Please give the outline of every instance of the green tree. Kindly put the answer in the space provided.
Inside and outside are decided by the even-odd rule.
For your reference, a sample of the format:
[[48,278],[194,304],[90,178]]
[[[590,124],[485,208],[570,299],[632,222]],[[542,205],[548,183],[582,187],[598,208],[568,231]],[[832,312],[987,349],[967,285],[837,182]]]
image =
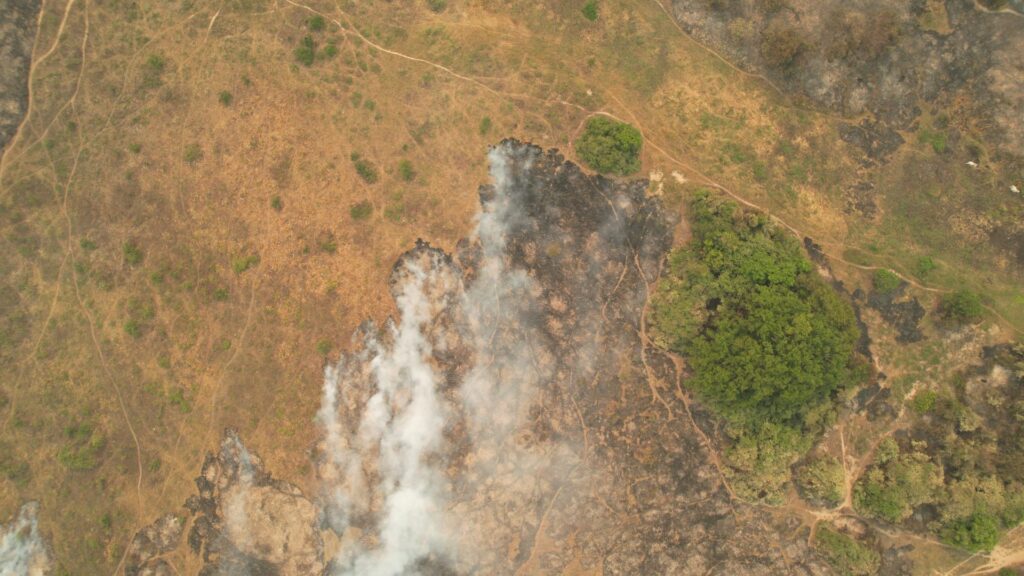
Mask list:
[[976,322],[982,318],[983,308],[980,296],[976,293],[967,289],[961,289],[942,297],[939,307],[939,312],[943,318],[954,323],[963,324]]
[[839,574],[846,576],[868,576],[876,573],[880,567],[881,559],[880,555],[876,550],[861,543],[855,539],[834,529],[830,526],[822,525],[817,530],[814,536],[814,546],[833,566]]
[[640,167],[639,157],[642,145],[642,134],[631,125],[600,116],[596,116],[587,121],[584,133],[575,141],[575,149],[581,160],[592,169],[604,174],[628,175],[637,172]]
[[581,11],[585,18],[590,21],[596,21],[598,17],[598,9],[597,0],[588,0],[583,7]]
[[803,494],[816,501],[824,503],[830,507],[836,506],[843,498],[843,491],[845,479],[845,472],[839,461],[833,457],[826,456],[815,460],[800,468],[796,475],[796,481]]

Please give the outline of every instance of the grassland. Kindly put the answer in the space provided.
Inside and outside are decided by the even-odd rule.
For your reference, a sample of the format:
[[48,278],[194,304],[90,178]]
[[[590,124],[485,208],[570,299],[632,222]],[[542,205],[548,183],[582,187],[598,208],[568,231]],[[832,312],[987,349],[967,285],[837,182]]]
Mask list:
[[[643,167],[681,176],[665,189],[670,200],[699,186],[716,186],[779,217],[783,225],[822,244],[847,284],[868,285],[872,267],[888,267],[915,282],[929,307],[942,291],[968,286],[981,294],[990,314],[981,329],[1007,336],[1024,327],[1020,265],[985,241],[976,228],[997,218],[1020,217],[1020,201],[1006,193],[999,173],[966,168],[964,145],[914,135],[890,163],[871,171],[836,135],[839,119],[804,109],[685,37],[656,2],[602,1],[593,20],[580,2],[540,1],[497,6],[481,2],[383,3],[228,0],[217,5],[190,2],[55,0],[44,5],[35,53],[29,114],[0,166],[0,335],[3,470],[0,512],[10,513],[24,497],[41,500],[43,529],[67,573],[110,573],[118,566],[133,529],[184,502],[201,459],[225,426],[235,426],[272,469],[293,471],[288,480],[308,487],[307,448],[312,441],[322,358],[343,346],[362,319],[386,317],[392,304],[382,289],[393,260],[419,236],[448,249],[471,229],[478,184],[486,180],[485,146],[507,135],[572,152],[571,143],[589,117],[600,114],[629,122],[644,134]],[[932,363],[955,353],[949,346],[929,358],[923,345],[879,355],[899,375],[936,371]],[[844,211],[844,190],[866,179],[878,192],[879,216],[870,220]],[[922,256],[937,264],[927,275],[914,272]],[[173,557],[175,567],[190,573],[194,559]]]

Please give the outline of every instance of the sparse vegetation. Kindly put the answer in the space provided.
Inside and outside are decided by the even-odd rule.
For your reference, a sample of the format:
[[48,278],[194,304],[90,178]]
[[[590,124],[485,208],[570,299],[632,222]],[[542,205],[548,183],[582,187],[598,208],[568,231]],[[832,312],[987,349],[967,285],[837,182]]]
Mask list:
[[605,174],[628,175],[637,172],[641,166],[639,160],[642,143],[641,133],[631,125],[600,116],[596,116],[587,121],[584,133],[575,141],[575,149],[581,160],[590,168]]
[[446,9],[447,5],[447,0],[426,0],[428,8],[433,12],[438,13],[442,12]]
[[135,266],[141,263],[143,259],[143,252],[134,241],[128,241],[123,244],[122,250],[124,261],[127,264],[131,266]]
[[307,20],[307,25],[308,29],[312,32],[319,32],[325,29],[326,22],[322,15],[315,15]]
[[106,445],[106,440],[104,434],[92,425],[87,423],[69,425],[65,430],[65,445],[57,452],[57,460],[71,471],[81,471],[92,470],[98,466],[100,453]]
[[202,160],[204,155],[201,147],[197,144],[194,143],[187,145],[183,157],[188,164],[194,164]]
[[368,200],[364,200],[350,207],[350,215],[353,220],[360,221],[369,219],[373,212],[373,205]]
[[302,40],[300,44],[294,51],[295,59],[301,64],[309,68],[314,63],[316,54],[316,44],[312,36],[307,35]]
[[411,162],[406,159],[404,159],[399,162],[398,169],[398,173],[401,180],[406,182],[410,182],[414,180],[416,173]]
[[233,96],[231,92],[224,90],[219,93],[218,97],[218,101],[224,106],[230,106],[233,101]]
[[492,127],[492,122],[490,117],[486,116],[481,119],[478,130],[481,135],[487,135],[490,131]]
[[234,258],[231,263],[232,269],[236,274],[240,274],[250,269],[259,263],[260,259],[257,254],[252,254],[250,255],[242,256]]

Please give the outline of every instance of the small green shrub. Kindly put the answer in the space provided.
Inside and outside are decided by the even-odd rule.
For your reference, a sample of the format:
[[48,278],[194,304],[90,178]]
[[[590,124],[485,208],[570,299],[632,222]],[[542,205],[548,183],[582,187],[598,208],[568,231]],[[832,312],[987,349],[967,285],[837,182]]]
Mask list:
[[219,287],[213,291],[212,296],[214,301],[223,302],[229,300],[230,293],[228,289],[223,287]]
[[272,197],[270,204],[273,210],[280,212],[283,210],[283,202],[279,194]]
[[190,164],[195,164],[203,158],[204,154],[201,148],[198,144],[193,143],[187,146],[184,153],[184,160]]
[[952,544],[974,552],[991,550],[998,542],[1002,534],[1001,522],[997,517],[989,513],[981,511],[977,512],[966,518],[957,520],[943,530],[943,538]]
[[587,20],[592,21],[596,21],[598,17],[598,9],[597,0],[588,0],[584,5],[581,11],[583,15]]
[[485,135],[489,133],[492,127],[492,120],[487,115],[481,119],[479,126],[479,132],[481,135]]
[[333,58],[340,52],[337,46],[334,42],[330,42],[324,47],[323,54],[325,58]]
[[132,241],[129,241],[123,244],[123,255],[125,263],[132,266],[139,265],[142,261],[144,256],[142,250],[138,247],[136,243]]
[[124,325],[124,330],[127,334],[133,338],[138,338],[141,334],[141,325],[137,320],[133,319],[129,319]]
[[980,296],[976,293],[967,289],[961,289],[942,297],[939,307],[939,311],[944,320],[959,324],[975,323],[981,319],[983,312]]
[[322,15],[317,15],[308,19],[307,24],[308,29],[312,32],[319,32],[325,28],[326,22]]
[[947,148],[947,137],[946,133],[941,131],[922,128],[918,135],[918,140],[920,143],[930,145],[934,152],[938,154],[944,153]]
[[844,576],[869,576],[877,573],[881,562],[881,557],[877,551],[838,531],[829,526],[822,525],[817,528],[814,538],[814,546],[837,571]]
[[218,96],[218,101],[224,106],[230,106],[233,100],[233,96],[230,92],[225,90],[220,92]]
[[307,35],[302,40],[299,46],[295,50],[295,57],[298,62],[307,67],[311,66],[314,62],[315,58],[316,48],[315,43],[312,37]]
[[90,251],[97,249],[97,244],[92,240],[84,238],[80,240],[80,246],[83,250]]
[[259,263],[260,259],[257,254],[247,255],[234,258],[231,263],[233,271],[237,274],[240,274],[250,269]]
[[360,221],[366,220],[373,214],[373,205],[367,200],[365,200],[350,206],[350,215],[353,220]]
[[575,148],[581,160],[591,168],[599,172],[621,175],[628,175],[637,172],[641,166],[639,160],[642,144],[642,134],[631,125],[600,116],[589,119],[584,132],[575,142]]
[[427,0],[427,6],[432,12],[439,13],[445,10],[447,6],[447,0]]
[[412,163],[408,160],[403,159],[399,163],[398,168],[398,172],[400,179],[406,182],[411,182],[416,176]]
[[931,257],[925,256],[919,258],[915,266],[915,271],[918,276],[923,278],[928,276],[933,271],[937,268],[937,265]]
[[321,340],[317,342],[316,347],[317,352],[322,356],[326,356],[331,350],[331,345],[330,341],[326,340]]
[[891,271],[886,269],[879,269],[874,272],[873,279],[873,285],[875,290],[882,294],[889,294],[894,292],[899,288],[902,282],[901,278]]
[[934,411],[938,396],[935,391],[927,390],[922,390],[915,394],[911,401],[911,407],[917,414],[924,414]]
[[138,154],[140,153],[142,148],[141,144],[135,143],[133,143],[128,146],[129,151],[133,154]]
[[377,182],[379,177],[376,167],[371,161],[360,157],[359,153],[354,153],[350,156],[357,173],[363,181],[369,184],[373,184]]

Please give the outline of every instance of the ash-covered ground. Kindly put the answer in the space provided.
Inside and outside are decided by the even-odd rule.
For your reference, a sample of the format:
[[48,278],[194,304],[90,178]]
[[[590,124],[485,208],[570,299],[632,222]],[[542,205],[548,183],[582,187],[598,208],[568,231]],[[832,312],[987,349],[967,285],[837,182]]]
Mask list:
[[171,514],[136,535],[127,558],[128,574],[171,574],[161,556],[184,545],[205,564],[201,574],[511,574],[592,573],[615,574],[826,574],[794,524],[779,525],[765,512],[732,501],[683,401],[677,363],[646,343],[643,307],[671,241],[671,222],[657,198],[645,196],[645,181],[619,182],[586,174],[555,152],[507,139],[489,152],[493,184],[480,188],[481,210],[474,234],[449,255],[421,241],[397,261],[389,284],[400,315],[383,328],[365,324],[356,336],[356,349],[325,369],[322,407],[316,418],[323,439],[312,451],[320,489],[308,495],[270,476],[271,472],[229,431],[218,453],[208,455],[182,522]]
[[37,26],[36,21],[40,4],[39,0],[0,0],[0,70],[0,151],[2,151],[13,136],[27,111],[28,99],[28,75],[32,57],[32,50]]
[[[713,47],[746,70],[761,74],[786,92],[802,95],[817,105],[851,117],[841,136],[874,157],[884,157],[902,142],[897,131],[910,129],[927,105],[950,109],[955,123],[976,128],[1019,164],[1024,154],[1024,64],[1024,8],[1019,1],[978,0],[915,0],[900,3],[883,0],[673,0],[669,7],[679,25],[702,43]],[[875,118],[854,118],[867,112]]]

